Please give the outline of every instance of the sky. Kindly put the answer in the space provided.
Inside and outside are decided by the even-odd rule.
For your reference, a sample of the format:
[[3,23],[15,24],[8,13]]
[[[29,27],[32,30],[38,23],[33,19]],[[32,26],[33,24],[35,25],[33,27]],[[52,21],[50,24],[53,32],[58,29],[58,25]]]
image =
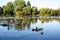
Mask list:
[[14,0],[0,0],[0,6],[6,5],[7,2],[14,2]]
[[[30,2],[32,7],[33,6],[34,6],[38,8],[38,9],[43,8],[47,8],[58,9],[60,6],[60,0],[29,0]],[[12,1],[10,2],[14,2],[14,0],[0,0],[0,6],[7,4],[5,3]],[[27,2],[28,0],[24,0]]]

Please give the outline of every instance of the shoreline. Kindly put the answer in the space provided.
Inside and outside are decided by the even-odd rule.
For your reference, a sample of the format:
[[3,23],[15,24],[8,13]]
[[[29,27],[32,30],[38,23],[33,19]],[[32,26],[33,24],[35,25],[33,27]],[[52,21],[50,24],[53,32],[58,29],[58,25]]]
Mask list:
[[12,17],[0,17],[0,19],[19,19],[30,18],[60,18],[60,16],[40,16],[36,17],[22,17],[18,18]]

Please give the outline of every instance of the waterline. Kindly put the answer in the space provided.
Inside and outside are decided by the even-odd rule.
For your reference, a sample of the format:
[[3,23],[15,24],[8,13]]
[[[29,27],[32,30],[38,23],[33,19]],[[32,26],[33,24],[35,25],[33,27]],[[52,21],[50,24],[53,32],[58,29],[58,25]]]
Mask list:
[[37,17],[22,17],[18,18],[12,17],[0,17],[0,19],[19,19],[30,18],[60,18],[60,16],[41,16]]

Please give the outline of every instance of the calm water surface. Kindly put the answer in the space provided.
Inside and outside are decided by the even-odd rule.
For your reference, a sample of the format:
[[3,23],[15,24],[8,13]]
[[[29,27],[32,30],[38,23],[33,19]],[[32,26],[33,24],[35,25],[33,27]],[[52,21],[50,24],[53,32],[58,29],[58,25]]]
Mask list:
[[[15,19],[17,20],[12,19],[8,19],[4,20],[0,19],[0,24],[4,24],[2,23],[7,24],[8,24],[8,26],[4,26],[0,25],[0,40],[60,40],[60,18],[26,18],[22,19]],[[32,31],[33,28],[37,28],[35,27],[42,28],[43,28],[43,30],[37,31]]]

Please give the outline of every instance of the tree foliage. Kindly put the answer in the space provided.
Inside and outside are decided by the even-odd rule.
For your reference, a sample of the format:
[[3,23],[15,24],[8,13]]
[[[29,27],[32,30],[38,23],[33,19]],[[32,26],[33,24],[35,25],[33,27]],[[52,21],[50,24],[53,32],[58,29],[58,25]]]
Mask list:
[[0,7],[0,15],[4,14],[3,13],[3,9],[4,8]]
[[31,4],[29,0],[27,3],[27,6],[31,6]]
[[32,7],[31,12],[33,13],[31,14],[35,16],[37,13],[38,12],[37,7]]
[[13,10],[14,10],[14,6],[13,6],[12,2],[8,2],[6,5],[6,6],[3,7],[3,11],[4,15],[9,16],[10,16],[14,15]]
[[13,16],[17,17],[30,16],[37,16],[35,15],[42,16],[60,16],[60,8],[56,9],[44,8],[42,8],[38,11],[37,7],[33,7],[35,6],[31,7],[31,5],[30,1],[27,1],[27,3],[23,0],[16,0],[12,3],[13,2],[8,2],[7,4],[2,7],[0,7],[0,17],[1,15],[4,16]]

